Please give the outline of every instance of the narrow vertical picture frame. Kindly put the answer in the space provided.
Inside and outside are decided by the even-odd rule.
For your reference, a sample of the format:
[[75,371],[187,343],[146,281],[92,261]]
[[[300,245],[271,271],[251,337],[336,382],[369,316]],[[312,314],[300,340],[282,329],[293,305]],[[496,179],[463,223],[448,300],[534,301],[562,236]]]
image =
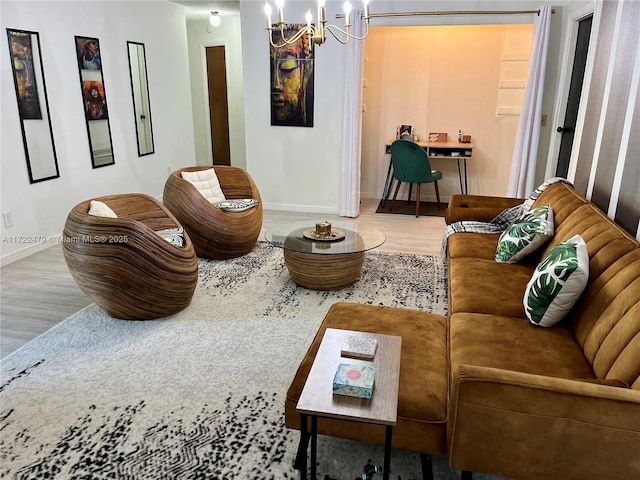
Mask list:
[[7,28],[8,47],[18,107],[18,111],[29,179],[31,184],[60,177],[44,72],[39,32]]
[[288,126],[313,127],[314,121],[314,44],[309,34],[302,35],[294,42],[288,42],[284,39],[291,38],[302,28],[307,25],[295,24],[288,24],[283,26],[273,25],[273,44],[270,44],[270,94],[271,126]]
[[103,60],[99,40],[93,37],[75,36],[75,48],[77,60],[81,92],[89,146],[93,169],[115,164],[109,118],[108,104],[103,72]]

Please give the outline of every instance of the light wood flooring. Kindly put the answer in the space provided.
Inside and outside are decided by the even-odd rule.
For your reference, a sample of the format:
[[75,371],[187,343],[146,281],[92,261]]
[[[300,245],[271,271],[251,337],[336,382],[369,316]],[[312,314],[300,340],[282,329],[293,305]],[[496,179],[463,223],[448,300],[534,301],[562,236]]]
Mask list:
[[[60,245],[56,245],[0,268],[0,358],[9,354],[50,328],[92,303],[76,285],[67,268]],[[386,242],[378,249],[386,252],[439,255],[445,224],[444,219],[439,217],[416,217],[411,215],[375,214],[378,199],[363,199],[361,206],[361,215],[353,221],[378,229],[386,234]],[[264,210],[263,232],[259,240],[264,240],[264,232],[271,227],[282,223],[300,220],[309,220],[311,226],[321,220],[346,220],[336,215],[321,215],[310,213]]]

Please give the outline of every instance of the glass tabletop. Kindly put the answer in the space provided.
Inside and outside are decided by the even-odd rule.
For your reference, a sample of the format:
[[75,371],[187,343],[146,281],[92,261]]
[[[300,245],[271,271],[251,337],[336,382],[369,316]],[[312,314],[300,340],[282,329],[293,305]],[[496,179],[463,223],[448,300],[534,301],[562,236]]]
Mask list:
[[299,253],[322,254],[327,255],[364,252],[378,247],[384,243],[386,239],[384,233],[372,228],[363,226],[353,221],[330,221],[332,235],[331,240],[327,237],[319,237],[315,235],[316,224],[325,221],[321,220],[308,220],[282,224],[273,227],[266,231],[265,236],[266,240],[274,246]]

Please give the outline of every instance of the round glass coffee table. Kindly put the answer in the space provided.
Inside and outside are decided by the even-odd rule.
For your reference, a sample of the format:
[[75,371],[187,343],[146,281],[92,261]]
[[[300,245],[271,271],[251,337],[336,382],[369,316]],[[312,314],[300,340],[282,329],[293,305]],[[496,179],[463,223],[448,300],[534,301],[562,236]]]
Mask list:
[[265,234],[266,240],[273,245],[283,249],[285,262],[293,281],[298,285],[306,288],[318,290],[337,290],[352,285],[360,274],[364,260],[365,252],[378,247],[387,240],[383,233],[375,229],[363,226],[351,221],[330,221],[332,236],[315,236],[317,221],[299,221],[271,227]]

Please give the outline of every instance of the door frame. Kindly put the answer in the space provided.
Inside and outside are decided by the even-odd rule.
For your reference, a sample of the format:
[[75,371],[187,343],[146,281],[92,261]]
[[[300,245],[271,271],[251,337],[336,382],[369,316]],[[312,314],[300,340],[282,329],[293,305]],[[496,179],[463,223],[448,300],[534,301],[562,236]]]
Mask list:
[[554,177],[557,169],[558,158],[562,136],[556,131],[556,127],[563,124],[565,119],[578,34],[579,22],[589,16],[593,16],[592,28],[590,34],[589,47],[585,69],[580,103],[574,136],[572,152],[567,176],[569,181],[573,181],[575,173],[575,160],[577,151],[576,147],[580,144],[579,140],[584,118],[584,108],[588,90],[588,79],[592,76],[593,66],[593,60],[594,40],[597,36],[597,27],[595,9],[595,4],[587,4],[573,12],[567,21],[568,27],[564,43],[565,45],[561,63],[562,67],[559,76],[558,89],[555,101],[554,114],[550,122],[551,135],[545,171],[545,179]]
[[[212,143],[211,133],[210,106],[207,60],[206,49],[209,47],[225,47],[225,70],[228,74],[230,67],[227,52],[228,45],[226,40],[211,40],[211,41],[200,42],[200,59],[202,75],[202,91],[204,102],[204,117],[202,120],[205,127],[205,132],[207,145],[209,146],[207,154],[208,164],[213,165],[213,152],[211,147]],[[230,141],[230,158],[233,159],[233,147]]]

